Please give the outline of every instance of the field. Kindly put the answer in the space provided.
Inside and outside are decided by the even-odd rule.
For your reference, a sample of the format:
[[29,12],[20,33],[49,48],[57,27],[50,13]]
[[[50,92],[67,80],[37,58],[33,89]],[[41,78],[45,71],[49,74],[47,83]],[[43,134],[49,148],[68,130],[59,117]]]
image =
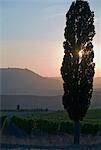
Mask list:
[[[11,111],[13,112],[8,112],[0,113],[1,118],[5,118],[0,120],[2,124],[0,131],[2,135],[1,137],[2,137],[0,141],[1,146],[5,149],[15,148],[16,147],[20,149],[36,148],[51,149],[51,147],[59,149],[63,149],[65,146],[65,149],[73,147],[73,139],[74,135],[73,123],[69,118],[67,112],[63,111],[49,112],[43,113],[45,112],[25,112],[21,111],[17,112],[18,111]],[[81,148],[80,146],[76,147],[73,148],[76,149],[83,149],[100,150],[101,148],[101,109],[92,109],[94,110],[89,110],[85,118],[81,123],[81,131],[80,140]]]
[[[33,115],[23,116],[19,116],[17,115],[12,117],[12,122],[18,126],[21,129],[28,133],[39,131],[37,132],[46,132],[50,134],[67,133],[73,133],[73,123],[69,118],[67,112],[61,111],[56,111],[58,112],[53,112],[42,115],[36,115],[38,116]],[[86,116],[82,122],[80,122],[81,124],[81,133],[84,134],[90,134],[94,135],[101,134],[101,109],[92,109],[94,110],[89,110]]]

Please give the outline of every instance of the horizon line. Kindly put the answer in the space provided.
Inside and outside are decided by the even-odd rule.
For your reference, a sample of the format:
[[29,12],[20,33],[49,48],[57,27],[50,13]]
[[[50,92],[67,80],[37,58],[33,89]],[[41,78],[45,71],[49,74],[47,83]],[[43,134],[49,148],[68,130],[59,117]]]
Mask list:
[[[62,80],[62,77],[60,76],[46,76],[39,73],[31,69],[24,67],[26,68],[16,67],[0,67],[0,69],[16,69],[27,70],[32,72],[42,77],[46,77],[47,79],[47,77],[52,78],[61,78]],[[94,74],[94,78],[98,78],[101,77],[101,76],[95,76]]]

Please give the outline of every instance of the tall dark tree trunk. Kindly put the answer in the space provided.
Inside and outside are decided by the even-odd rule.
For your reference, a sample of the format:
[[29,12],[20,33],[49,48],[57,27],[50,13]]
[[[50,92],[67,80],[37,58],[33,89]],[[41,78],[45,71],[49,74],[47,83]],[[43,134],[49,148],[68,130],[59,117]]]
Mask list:
[[78,120],[79,121],[74,121],[74,144],[79,144],[80,142],[80,121]]

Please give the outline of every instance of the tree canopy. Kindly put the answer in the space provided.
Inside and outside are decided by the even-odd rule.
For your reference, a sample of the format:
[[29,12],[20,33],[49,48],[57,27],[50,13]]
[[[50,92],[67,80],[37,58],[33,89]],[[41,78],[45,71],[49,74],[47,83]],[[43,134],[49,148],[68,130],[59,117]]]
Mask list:
[[93,85],[94,69],[95,65],[93,61],[94,55],[92,41],[95,34],[94,19],[94,12],[91,11],[89,5],[87,1],[80,0],[76,0],[76,2],[72,2],[71,6],[66,15],[66,26],[64,32],[65,41],[63,43],[64,51],[65,55],[64,56],[62,65],[61,70],[62,77],[64,81],[63,87],[64,87],[63,103],[64,107],[68,112],[71,119],[76,121],[77,120],[82,120],[85,115],[90,104],[90,100],[92,96],[93,89]]

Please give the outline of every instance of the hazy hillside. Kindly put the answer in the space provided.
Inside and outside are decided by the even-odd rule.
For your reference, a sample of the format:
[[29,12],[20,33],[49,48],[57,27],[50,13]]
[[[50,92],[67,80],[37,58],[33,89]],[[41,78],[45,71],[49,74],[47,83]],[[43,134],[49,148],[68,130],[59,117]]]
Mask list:
[[[12,110],[16,109],[17,105],[20,104],[21,109],[26,109],[41,108],[47,108],[53,110],[58,110],[63,109],[62,100],[62,96],[39,96],[23,95],[3,95],[1,96],[0,97],[0,109],[5,110],[3,109],[8,109]],[[97,91],[99,92],[94,92],[91,103],[91,108],[101,108],[101,92]]]
[[17,105],[19,104],[21,108],[22,109],[26,109],[41,108],[47,108],[53,110],[63,109],[62,102],[62,96],[39,96],[23,95],[3,95],[0,97],[1,101],[1,107],[0,109],[11,109],[9,110],[14,109],[12,110],[16,109]]
[[[0,93],[1,96],[0,97],[1,109],[16,109],[17,104],[20,104],[23,109],[25,108],[28,109],[37,108],[43,107],[41,108],[58,109],[63,109],[62,102],[62,96],[60,95],[63,95],[62,84],[62,79],[58,77],[52,78],[47,77],[47,78],[41,76],[27,69],[12,69],[8,68],[10,69],[0,69],[0,84],[1,88]],[[101,78],[95,78],[94,81],[94,90],[92,98],[92,102],[91,107],[96,108],[101,107]]]
[[[46,78],[39,75],[27,69],[10,68],[6,68],[4,69],[0,69],[0,81],[1,89],[0,94],[19,95],[30,95],[47,96],[52,96],[61,95],[63,94],[62,79],[58,77],[54,78]],[[101,88],[101,77],[94,79],[94,89],[96,89]]]
[[[95,77],[94,80],[93,86],[94,84],[94,89],[96,89],[100,88],[101,90],[101,77]],[[48,77],[48,79],[54,79],[62,82],[62,78],[60,77]]]
[[62,82],[55,79],[49,79],[41,76],[27,69],[7,68],[9,69],[0,69],[0,81],[1,89],[0,94],[4,94],[15,95],[33,95],[44,96],[61,95],[62,93]]

